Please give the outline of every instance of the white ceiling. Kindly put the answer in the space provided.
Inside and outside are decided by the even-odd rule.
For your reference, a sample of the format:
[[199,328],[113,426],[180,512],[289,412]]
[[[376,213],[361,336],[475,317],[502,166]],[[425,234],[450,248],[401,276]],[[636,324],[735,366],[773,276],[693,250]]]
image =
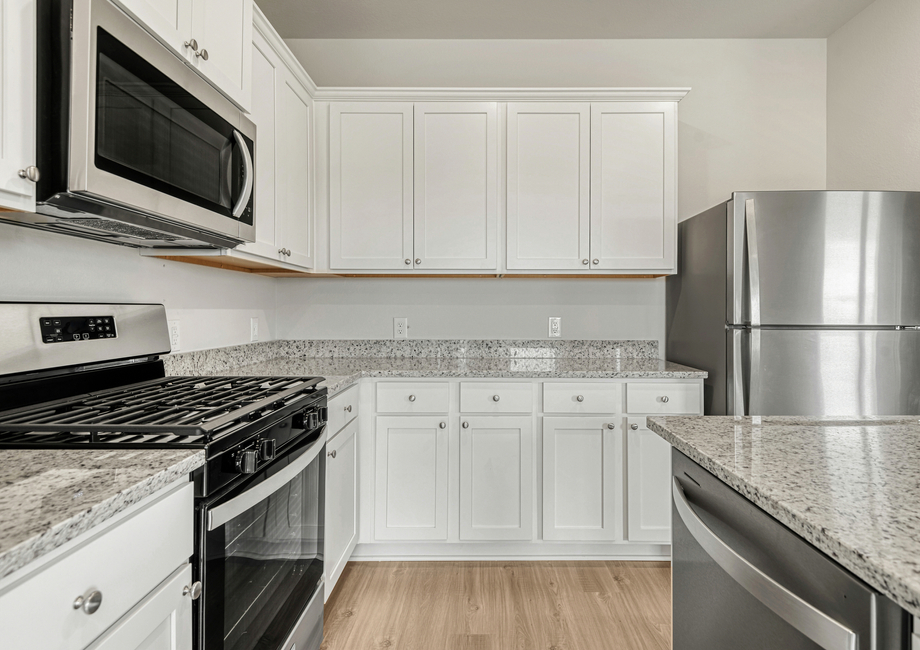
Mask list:
[[873,0],[257,0],[259,5],[283,38],[517,39],[726,38],[825,38],[870,4]]

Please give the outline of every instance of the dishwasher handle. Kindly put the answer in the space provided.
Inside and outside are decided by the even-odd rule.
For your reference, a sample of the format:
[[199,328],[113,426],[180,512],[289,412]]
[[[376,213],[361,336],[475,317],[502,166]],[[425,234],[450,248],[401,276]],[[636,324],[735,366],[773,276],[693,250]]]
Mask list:
[[691,534],[709,556],[730,576],[760,602],[801,633],[825,650],[857,650],[857,635],[851,630],[830,617],[781,585],[741,556],[715,534],[693,510],[678,479],[674,476],[672,488],[673,501],[681,519]]

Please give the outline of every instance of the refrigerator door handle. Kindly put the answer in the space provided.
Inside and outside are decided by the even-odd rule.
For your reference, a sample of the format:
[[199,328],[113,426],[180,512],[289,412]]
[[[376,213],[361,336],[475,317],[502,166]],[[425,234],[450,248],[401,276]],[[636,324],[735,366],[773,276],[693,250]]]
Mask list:
[[750,331],[751,343],[750,351],[749,382],[749,411],[748,415],[762,415],[762,392],[761,388],[762,382],[761,347],[761,329],[758,327],[752,327]]
[[857,634],[784,587],[745,559],[715,534],[693,510],[678,479],[673,477],[672,495],[675,508],[690,533],[706,554],[736,582],[764,605],[797,630],[825,650],[857,650]]
[[742,349],[742,338],[745,331],[741,329],[732,329],[732,399],[731,410],[734,415],[746,415],[744,393]]
[[748,257],[748,266],[750,306],[750,321],[752,328],[761,325],[760,302],[760,274],[755,209],[755,199],[745,199],[746,242]]

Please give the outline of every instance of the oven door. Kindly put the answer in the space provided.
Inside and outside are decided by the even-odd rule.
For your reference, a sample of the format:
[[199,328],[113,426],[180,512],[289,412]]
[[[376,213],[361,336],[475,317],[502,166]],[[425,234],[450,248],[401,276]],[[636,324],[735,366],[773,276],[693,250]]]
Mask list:
[[201,525],[199,575],[203,585],[196,637],[202,650],[317,650],[322,640],[325,437],[324,431],[317,440],[284,455],[237,487],[198,508]]
[[69,191],[113,202],[196,227],[252,241],[254,232],[253,198],[255,125],[197,74],[183,60],[144,31],[108,0],[74,3],[73,24]]

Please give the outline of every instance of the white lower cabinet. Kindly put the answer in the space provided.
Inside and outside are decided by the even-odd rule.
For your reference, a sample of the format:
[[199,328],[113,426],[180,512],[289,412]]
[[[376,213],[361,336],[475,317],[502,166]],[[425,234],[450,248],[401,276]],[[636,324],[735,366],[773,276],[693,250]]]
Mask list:
[[543,417],[543,540],[614,541],[623,539],[623,444],[622,417]]
[[446,416],[404,416],[400,417],[377,417],[376,426],[375,539],[380,540],[447,540],[448,484],[448,420]]
[[494,416],[472,417],[461,416],[460,425],[460,539],[487,541],[512,540],[531,540],[533,536],[533,420],[531,416]]
[[187,564],[162,584],[140,604],[123,617],[96,642],[86,650],[192,650],[192,600],[185,591],[186,587],[191,584],[191,565]]
[[627,536],[629,541],[671,543],[671,501],[670,493],[671,462],[671,446],[663,439],[646,427],[646,417],[629,417],[627,423],[627,496]]
[[356,544],[358,528],[357,475],[357,422],[353,421],[327,443],[326,454],[324,566],[326,578],[325,583],[325,599],[331,594]]

